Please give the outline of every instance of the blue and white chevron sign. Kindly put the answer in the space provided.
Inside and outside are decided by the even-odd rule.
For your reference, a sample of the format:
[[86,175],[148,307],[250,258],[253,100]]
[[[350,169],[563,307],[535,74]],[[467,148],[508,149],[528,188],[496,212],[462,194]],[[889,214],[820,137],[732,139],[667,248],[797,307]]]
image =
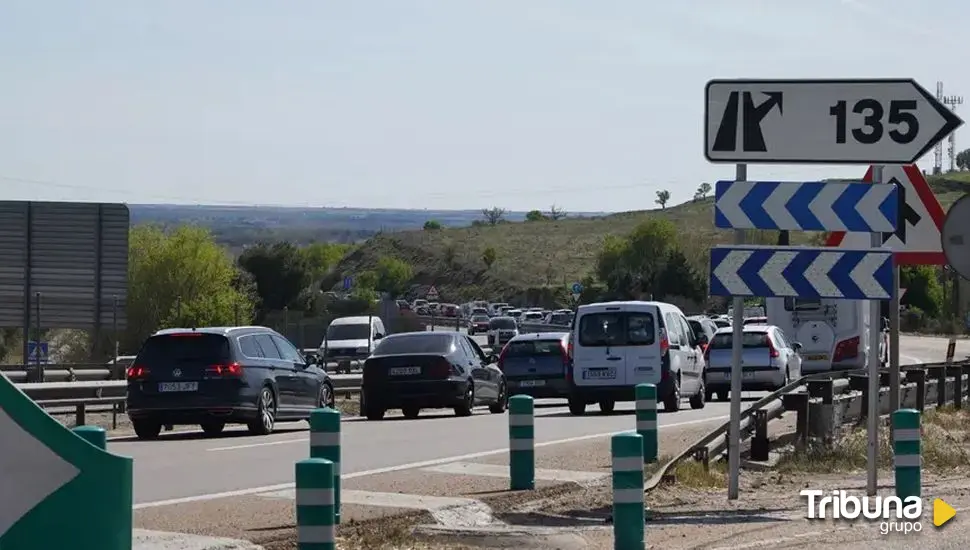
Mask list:
[[728,229],[802,230],[807,231],[892,232],[896,231],[899,209],[899,194],[897,186],[892,184],[881,184],[833,182],[772,182],[718,181],[715,190],[715,227]]
[[751,244],[730,246],[717,246],[711,250],[710,295],[715,296],[789,297],[807,298],[837,298],[866,300],[870,299],[889,300],[892,288],[893,260],[891,251],[879,249],[852,250],[828,248],[756,246]]

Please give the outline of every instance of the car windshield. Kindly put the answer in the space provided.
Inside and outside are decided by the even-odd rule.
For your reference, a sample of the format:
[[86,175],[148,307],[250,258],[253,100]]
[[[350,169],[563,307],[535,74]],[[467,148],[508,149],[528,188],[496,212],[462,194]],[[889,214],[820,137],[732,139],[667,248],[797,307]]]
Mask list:
[[489,328],[492,329],[513,330],[517,328],[515,320],[510,318],[494,318],[489,321]]
[[473,317],[473,321],[477,323],[484,322],[488,322],[490,318],[486,315],[477,315]]
[[652,345],[655,341],[655,322],[652,314],[645,312],[604,312],[587,314],[580,317],[579,338],[579,344],[588,347],[599,346]]
[[328,341],[357,340],[366,340],[370,337],[369,325],[357,323],[358,324],[331,324],[328,328],[326,337]]
[[510,342],[505,349],[503,353],[505,357],[539,356],[558,356],[562,355],[562,346],[560,340],[541,339],[543,340],[523,340]]
[[[742,336],[742,348],[759,348],[768,347],[768,335],[764,332],[744,332]],[[710,346],[713,349],[731,349],[733,341],[733,334],[729,333],[720,333],[715,336]]]
[[146,341],[138,355],[138,362],[149,364],[199,362],[218,363],[228,360],[230,356],[229,340],[223,335],[195,332],[182,334],[170,334],[153,336]]
[[447,354],[454,350],[454,335],[445,333],[419,333],[408,333],[388,336],[382,340],[375,349],[374,355],[419,354]]

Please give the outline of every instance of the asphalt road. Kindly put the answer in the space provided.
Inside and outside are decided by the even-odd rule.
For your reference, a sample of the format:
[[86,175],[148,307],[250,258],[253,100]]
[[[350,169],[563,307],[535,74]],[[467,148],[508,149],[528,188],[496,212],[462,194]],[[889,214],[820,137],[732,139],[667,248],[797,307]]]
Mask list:
[[[259,489],[292,483],[294,463],[308,456],[308,442],[305,422],[279,425],[279,432],[265,437],[249,436],[243,428],[227,430],[222,437],[206,439],[199,433],[171,433],[153,441],[112,440],[108,450],[135,458],[135,504],[143,504],[176,499],[202,499],[222,493],[238,491],[255,492]],[[370,422],[357,418],[346,419],[342,426],[342,471],[345,476],[359,476],[471,458],[478,454],[504,452],[508,445],[507,416],[490,414],[481,407],[473,417],[457,418],[449,411],[430,412],[413,421],[391,415],[384,421]],[[599,415],[594,405],[584,417],[571,417],[563,401],[541,400],[537,402],[536,444],[568,441],[634,429],[633,403],[618,403],[615,415]],[[941,361],[945,355],[946,339],[903,337],[901,341],[902,363]],[[714,402],[699,410],[688,409],[660,415],[660,427],[703,422],[727,417],[729,403]],[[962,353],[970,352],[964,340]],[[751,398],[764,394],[751,393]]]

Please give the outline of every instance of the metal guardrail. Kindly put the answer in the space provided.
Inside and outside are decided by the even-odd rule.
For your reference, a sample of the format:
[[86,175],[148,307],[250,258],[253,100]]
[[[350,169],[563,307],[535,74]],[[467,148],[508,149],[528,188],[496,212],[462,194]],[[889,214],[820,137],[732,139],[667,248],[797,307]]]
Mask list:
[[[796,411],[796,437],[805,441],[813,430],[809,418],[818,417],[831,425],[823,426],[815,423],[816,435],[831,435],[840,426],[858,421],[866,416],[867,408],[864,404],[868,398],[868,374],[865,369],[812,374],[802,377],[760,399],[742,411],[740,426],[741,439],[748,437],[757,429],[765,430],[768,421],[782,416],[785,411]],[[961,362],[945,363],[929,363],[901,366],[900,371],[906,378],[900,382],[900,406],[911,406],[920,410],[929,405],[927,397],[936,397],[932,404],[940,408],[951,401],[959,408],[966,402],[970,407],[970,359]],[[727,448],[727,435],[730,422],[726,422],[702,438],[662,466],[645,484],[646,492],[658,487],[680,462],[690,458],[706,463],[719,458]],[[882,401],[889,395],[889,369],[880,369],[880,408],[888,414],[888,400]],[[831,405],[833,411],[823,415],[816,405]],[[817,414],[810,415],[813,408]],[[943,391],[939,391],[942,382]]]

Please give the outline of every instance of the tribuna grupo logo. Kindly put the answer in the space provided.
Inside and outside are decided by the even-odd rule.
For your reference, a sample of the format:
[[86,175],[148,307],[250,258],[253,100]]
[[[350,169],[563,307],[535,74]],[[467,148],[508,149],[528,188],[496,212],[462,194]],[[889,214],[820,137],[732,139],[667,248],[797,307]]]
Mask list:
[[849,494],[844,490],[827,492],[819,490],[801,490],[800,495],[807,498],[807,518],[824,520],[828,519],[853,521],[861,518],[879,522],[879,529],[882,534],[897,532],[905,534],[922,531],[921,519],[923,511],[923,502],[921,498],[913,496],[901,499],[895,496],[864,496],[860,497]]

